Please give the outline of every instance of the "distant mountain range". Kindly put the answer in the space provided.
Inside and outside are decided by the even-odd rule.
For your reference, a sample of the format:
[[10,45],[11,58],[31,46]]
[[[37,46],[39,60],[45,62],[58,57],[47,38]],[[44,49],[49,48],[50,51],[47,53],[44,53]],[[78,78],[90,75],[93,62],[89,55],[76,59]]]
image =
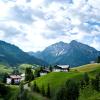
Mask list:
[[0,63],[5,64],[11,66],[17,66],[19,64],[26,63],[31,64],[46,65],[48,64],[44,61],[37,58],[33,56],[31,56],[25,52],[21,50],[21,49],[14,45],[7,43],[3,41],[0,41]]
[[100,57],[100,52],[95,49],[94,48],[89,46],[85,44],[83,44],[74,40],[72,41],[68,44],[63,42],[59,42],[52,45],[48,47],[44,50],[41,53],[40,51],[35,53],[33,52],[28,52],[29,55],[35,56],[35,57],[43,60],[50,64],[54,65],[57,64],[68,64],[73,67],[75,66],[79,66],[81,65],[91,63],[89,62],[94,61],[96,60],[99,55]]

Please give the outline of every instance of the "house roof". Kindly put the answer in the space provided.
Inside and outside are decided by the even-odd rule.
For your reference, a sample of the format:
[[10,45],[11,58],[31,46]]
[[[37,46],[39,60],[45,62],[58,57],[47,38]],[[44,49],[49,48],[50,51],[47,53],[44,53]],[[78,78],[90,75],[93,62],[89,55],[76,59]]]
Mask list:
[[62,68],[68,68],[70,66],[68,65],[56,65]]
[[65,69],[69,67],[69,65],[57,65],[55,66],[54,67],[54,68],[59,69]]
[[21,76],[19,75],[10,75],[10,78],[17,79],[21,79]]

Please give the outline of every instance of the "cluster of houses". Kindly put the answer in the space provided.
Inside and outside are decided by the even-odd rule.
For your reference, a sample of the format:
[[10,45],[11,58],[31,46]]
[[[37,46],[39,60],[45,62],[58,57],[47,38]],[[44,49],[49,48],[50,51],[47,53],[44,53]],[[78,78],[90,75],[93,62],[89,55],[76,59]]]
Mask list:
[[[68,72],[70,68],[70,66],[68,65],[56,65],[52,68],[52,72]],[[42,76],[48,74],[50,71],[50,69],[46,68],[40,71],[40,76]]]
[[[7,84],[13,84],[11,83],[17,84],[21,83],[19,82],[25,80],[25,74],[18,75],[16,74],[14,75],[9,75],[9,77],[7,77]],[[69,72],[70,68],[70,66],[68,65],[57,65],[52,68],[52,72]],[[46,75],[47,74],[51,72],[50,69],[46,68],[43,68],[40,72],[40,76]]]

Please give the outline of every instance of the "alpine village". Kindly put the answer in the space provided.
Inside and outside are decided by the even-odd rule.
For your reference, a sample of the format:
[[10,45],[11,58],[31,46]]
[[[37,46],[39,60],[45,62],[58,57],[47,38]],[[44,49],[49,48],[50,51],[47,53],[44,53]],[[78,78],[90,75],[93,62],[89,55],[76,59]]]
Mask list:
[[0,0],[0,100],[100,100],[100,12],[100,0]]

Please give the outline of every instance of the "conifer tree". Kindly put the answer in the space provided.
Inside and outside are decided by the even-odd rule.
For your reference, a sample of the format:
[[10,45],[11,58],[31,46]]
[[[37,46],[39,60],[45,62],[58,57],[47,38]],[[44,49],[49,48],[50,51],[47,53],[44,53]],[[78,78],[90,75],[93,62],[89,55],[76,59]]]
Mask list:
[[100,56],[98,56],[97,61],[97,63],[100,63]]
[[44,85],[42,85],[41,92],[42,95],[45,96],[45,92]]
[[91,80],[92,86],[95,90],[100,91],[100,73],[98,73],[95,78],[96,79],[93,79]]
[[39,87],[37,85],[35,80],[32,88],[33,92],[38,92],[39,94],[40,90]]
[[50,85],[48,84],[46,96],[49,98],[51,98],[51,96]]
[[84,73],[83,80],[85,83],[85,85],[89,85],[89,77],[87,73]]
[[64,87],[60,89],[56,95],[55,99],[56,98],[55,100],[78,100],[79,94],[79,86],[77,82],[74,80],[71,79],[67,80],[67,81]]
[[25,81],[30,81],[34,79],[34,76],[32,71],[31,68],[26,68],[25,73]]
[[66,84],[66,100],[78,100],[79,94],[79,86],[77,82],[75,80],[71,79],[67,81]]

